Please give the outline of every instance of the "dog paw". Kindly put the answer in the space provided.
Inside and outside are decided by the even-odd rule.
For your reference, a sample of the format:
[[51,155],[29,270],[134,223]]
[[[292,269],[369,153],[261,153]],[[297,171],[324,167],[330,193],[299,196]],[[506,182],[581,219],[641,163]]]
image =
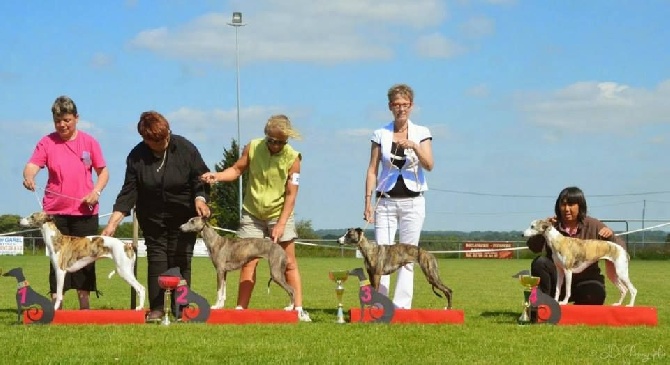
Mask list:
[[567,302],[569,301],[566,300],[558,302],[559,305],[566,305],[569,303]]
[[619,306],[622,304],[620,303],[613,303],[612,306]]

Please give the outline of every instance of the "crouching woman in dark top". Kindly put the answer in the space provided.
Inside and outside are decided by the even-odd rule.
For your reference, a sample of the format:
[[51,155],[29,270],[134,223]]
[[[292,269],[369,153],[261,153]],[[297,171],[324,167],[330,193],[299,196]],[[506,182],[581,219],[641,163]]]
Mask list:
[[[574,187],[567,187],[561,191],[555,203],[555,209],[554,226],[562,235],[582,239],[592,239],[609,240],[626,248],[625,242],[621,238],[614,235],[612,230],[600,221],[587,215],[587,206],[585,196],[581,189]],[[603,305],[606,295],[604,279],[597,261],[580,273],[573,274],[570,302],[579,305]],[[555,294],[555,287],[557,279],[557,273],[552,257],[552,249],[547,245],[544,235],[537,235],[527,239],[527,245],[532,252],[539,253],[544,249],[547,254],[536,257],[531,264],[531,275],[540,277],[540,283],[538,287],[542,292],[553,298]],[[606,269],[609,277],[615,273],[612,262],[606,261]],[[565,283],[564,281],[559,299],[563,298],[565,294]]]

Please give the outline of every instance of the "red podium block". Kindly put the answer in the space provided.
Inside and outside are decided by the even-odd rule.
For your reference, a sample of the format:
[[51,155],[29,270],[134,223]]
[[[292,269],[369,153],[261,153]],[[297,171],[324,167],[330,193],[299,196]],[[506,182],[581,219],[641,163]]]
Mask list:
[[[145,323],[146,311],[124,310],[57,310],[51,324],[122,324]],[[34,311],[30,313],[27,311],[23,311],[23,324],[30,324],[37,320],[41,317],[41,311]]]
[[[396,309],[393,317],[390,323],[415,323],[438,324],[464,324],[464,312],[461,310],[448,309],[450,310],[440,309]],[[366,322],[372,320],[373,316],[377,318],[381,316],[383,311],[380,309],[364,309],[363,314],[363,321]],[[354,323],[359,321],[361,317],[361,312],[360,308],[350,308],[350,322]]]
[[597,305],[563,305],[561,308],[561,317],[558,323],[560,325],[575,325],[579,324],[592,325],[619,326],[628,326],[641,325],[656,326],[658,323],[657,311],[655,307],[631,307],[619,306]]
[[244,310],[224,309],[212,309],[209,317],[206,323],[213,324],[252,324],[267,323],[271,324],[290,323],[295,323],[299,322],[297,311],[271,310],[258,310],[248,309]]

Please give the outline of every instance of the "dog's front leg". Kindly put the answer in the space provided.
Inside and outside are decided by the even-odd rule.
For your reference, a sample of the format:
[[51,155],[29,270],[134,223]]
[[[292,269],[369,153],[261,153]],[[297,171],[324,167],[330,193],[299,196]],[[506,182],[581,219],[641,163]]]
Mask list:
[[556,265],[557,278],[555,288],[555,293],[554,298],[556,302],[559,302],[559,299],[561,291],[562,284],[564,280],[565,273],[563,267]]
[[210,308],[215,309],[219,309],[223,308],[226,298],[226,281],[227,271],[217,271],[217,300],[215,304]]
[[[563,299],[559,304],[564,305],[568,304],[568,302],[571,296],[572,274],[572,270],[566,269],[564,274],[565,276],[565,289],[566,287],[565,295]],[[560,285],[559,287],[558,291],[559,289],[560,291]]]
[[54,310],[59,310],[61,306],[63,300],[64,278],[65,280],[66,271],[59,268],[55,268],[56,281],[57,285],[56,292],[56,297],[54,301]]
[[375,274],[371,276],[372,281],[372,285],[374,289],[374,290],[378,292],[380,288],[380,282],[382,275]]

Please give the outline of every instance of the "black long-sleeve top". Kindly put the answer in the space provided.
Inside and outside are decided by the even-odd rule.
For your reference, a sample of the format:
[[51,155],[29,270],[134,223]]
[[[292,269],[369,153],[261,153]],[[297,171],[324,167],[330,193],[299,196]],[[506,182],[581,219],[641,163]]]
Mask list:
[[155,155],[144,142],[140,142],[132,149],[127,158],[124,182],[112,209],[128,215],[135,205],[139,219],[162,212],[177,212],[195,215],[195,198],[200,195],[209,201],[209,186],[198,179],[202,174],[209,171],[198,150],[192,143],[182,136],[172,134],[168,147],[164,154]]

